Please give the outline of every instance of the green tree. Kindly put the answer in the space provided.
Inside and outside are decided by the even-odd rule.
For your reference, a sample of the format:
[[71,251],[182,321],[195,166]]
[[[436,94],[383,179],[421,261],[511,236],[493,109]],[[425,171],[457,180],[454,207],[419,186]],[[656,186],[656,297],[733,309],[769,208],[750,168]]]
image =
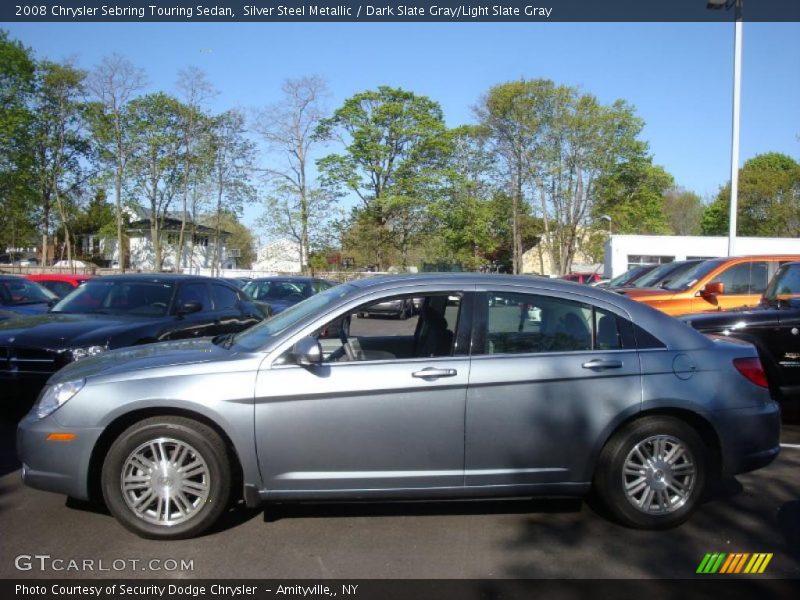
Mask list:
[[84,107],[83,102],[85,73],[71,65],[43,61],[37,65],[36,87],[32,102],[35,117],[32,125],[34,150],[34,166],[37,195],[40,201],[42,244],[42,264],[45,264],[49,242],[53,205],[57,211],[66,251],[66,259],[71,264],[73,243],[69,229],[70,197],[74,200],[87,176],[84,172],[84,163],[89,154],[90,148],[85,132]]
[[442,193],[430,206],[431,234],[426,241],[427,256],[431,262],[438,263],[443,261],[460,264],[473,271],[490,262],[502,243],[498,235],[499,226],[506,216],[498,213],[498,204],[495,200],[495,188],[492,178],[494,171],[494,162],[486,147],[486,139],[481,128],[474,126],[462,126],[451,131],[452,152]]
[[145,200],[149,209],[151,240],[154,258],[154,269],[159,272],[163,267],[163,247],[162,230],[164,220],[173,200],[182,188],[183,174],[183,140],[181,128],[181,116],[185,108],[178,100],[163,93],[153,93],[132,100],[128,105],[124,128],[129,134],[129,156],[127,166],[129,187],[132,194]]
[[0,252],[7,247],[16,248],[36,244],[36,219],[35,215],[37,203],[34,193],[32,165],[33,161],[32,126],[34,115],[29,105],[35,86],[35,63],[31,51],[18,42],[10,39],[5,31],[0,30],[0,197],[4,207],[0,214]]
[[325,139],[338,139],[344,146],[344,153],[326,156],[318,161],[322,182],[326,187],[339,193],[354,193],[361,202],[354,213],[359,229],[372,228],[372,233],[363,238],[371,240],[371,251],[379,268],[385,268],[389,252],[398,249],[403,264],[407,263],[409,247],[420,231],[420,215],[431,190],[439,185],[450,148],[442,111],[437,102],[401,89],[382,86],[376,90],[359,93],[351,97],[328,119],[321,121],[316,136]]
[[670,226],[665,209],[665,195],[674,185],[673,177],[661,167],[653,164],[650,157],[642,154],[624,162],[614,165],[596,181],[595,198],[592,209],[592,217],[595,222],[603,215],[610,216],[615,234],[670,234]]
[[86,245],[86,252],[79,251],[75,251],[79,258],[101,264],[105,258],[101,251],[100,242],[104,239],[113,239],[115,235],[116,220],[114,207],[108,201],[105,189],[100,188],[94,191],[86,205],[79,210],[72,221],[71,230],[76,240],[83,238],[91,238],[95,243],[90,246]]
[[475,111],[489,142],[489,148],[498,163],[503,184],[511,201],[512,273],[520,273],[522,268],[523,242],[521,232],[522,215],[526,214],[526,191],[545,159],[545,149],[547,130],[553,126],[555,106],[564,95],[564,88],[559,88],[551,81],[542,79],[513,81],[493,86],[482,99]]
[[595,201],[597,181],[617,166],[646,153],[646,144],[638,139],[643,124],[630,106],[620,100],[604,106],[592,95],[582,94],[575,88],[557,85],[547,79],[515,81],[493,87],[482,100],[477,112],[503,168],[501,174],[511,201],[513,271],[519,273],[523,249],[520,226],[525,205],[536,205],[543,229],[542,246],[558,273],[563,274],[570,270],[578,243],[590,221]]
[[697,235],[701,233],[701,223],[705,208],[700,196],[693,192],[681,189],[673,189],[666,192],[664,196],[664,212],[672,232],[677,235]]
[[[778,153],[765,153],[757,156],[747,161],[739,172],[739,192],[737,210],[737,234],[743,236],[786,237],[800,237],[800,164],[789,156]],[[730,184],[721,188],[715,200],[706,208],[702,221],[702,232],[706,235],[724,235],[728,233],[730,194]]]

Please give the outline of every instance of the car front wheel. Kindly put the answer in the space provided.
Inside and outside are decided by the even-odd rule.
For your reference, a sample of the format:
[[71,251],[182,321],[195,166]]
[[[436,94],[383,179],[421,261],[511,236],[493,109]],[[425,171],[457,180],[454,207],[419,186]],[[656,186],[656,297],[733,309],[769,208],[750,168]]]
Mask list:
[[662,529],[676,526],[688,519],[702,496],[708,473],[707,449],[694,429],[679,419],[663,416],[654,416],[637,420],[623,428],[606,445],[601,453],[593,484],[593,492],[615,519],[628,526],[645,529]]
[[139,422],[125,430],[113,443],[105,459],[102,470],[102,488],[105,501],[112,514],[127,528],[141,537],[156,539],[181,539],[197,536],[209,528],[219,517],[227,505],[231,486],[231,470],[223,440],[212,428],[191,419],[179,417],[152,417]]

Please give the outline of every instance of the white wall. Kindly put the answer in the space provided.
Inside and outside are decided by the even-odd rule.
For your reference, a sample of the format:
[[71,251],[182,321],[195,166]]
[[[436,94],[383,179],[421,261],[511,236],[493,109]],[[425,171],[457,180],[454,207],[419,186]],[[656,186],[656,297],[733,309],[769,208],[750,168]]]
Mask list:
[[[612,235],[605,245],[604,277],[614,277],[628,270],[628,256],[633,255],[660,256],[673,256],[675,261],[684,260],[690,257],[727,257],[728,237],[635,235]],[[800,238],[767,238],[737,237],[735,245],[737,256],[776,254],[800,254]]]

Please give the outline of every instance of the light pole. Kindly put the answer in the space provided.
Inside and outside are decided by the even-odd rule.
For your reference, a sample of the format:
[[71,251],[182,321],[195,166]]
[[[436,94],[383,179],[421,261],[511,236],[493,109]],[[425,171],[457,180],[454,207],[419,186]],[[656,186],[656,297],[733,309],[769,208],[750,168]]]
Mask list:
[[707,9],[729,9],[734,6],[735,12],[734,62],[733,108],[731,166],[731,192],[729,210],[728,256],[735,255],[735,248],[737,221],[738,191],[738,173],[740,137],[741,74],[742,44],[743,23],[742,12],[743,0],[707,0]]

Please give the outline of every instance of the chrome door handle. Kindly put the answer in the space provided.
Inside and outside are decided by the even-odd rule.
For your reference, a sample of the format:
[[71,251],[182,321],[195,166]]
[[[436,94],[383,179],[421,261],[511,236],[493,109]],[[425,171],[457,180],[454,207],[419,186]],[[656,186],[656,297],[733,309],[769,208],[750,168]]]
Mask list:
[[582,364],[582,367],[586,369],[595,369],[599,370],[608,369],[621,368],[623,365],[623,361],[619,360],[615,360],[593,359]]
[[457,369],[440,369],[429,367],[419,371],[412,373],[412,376],[416,378],[428,379],[432,379],[444,377],[452,377],[457,375]]

